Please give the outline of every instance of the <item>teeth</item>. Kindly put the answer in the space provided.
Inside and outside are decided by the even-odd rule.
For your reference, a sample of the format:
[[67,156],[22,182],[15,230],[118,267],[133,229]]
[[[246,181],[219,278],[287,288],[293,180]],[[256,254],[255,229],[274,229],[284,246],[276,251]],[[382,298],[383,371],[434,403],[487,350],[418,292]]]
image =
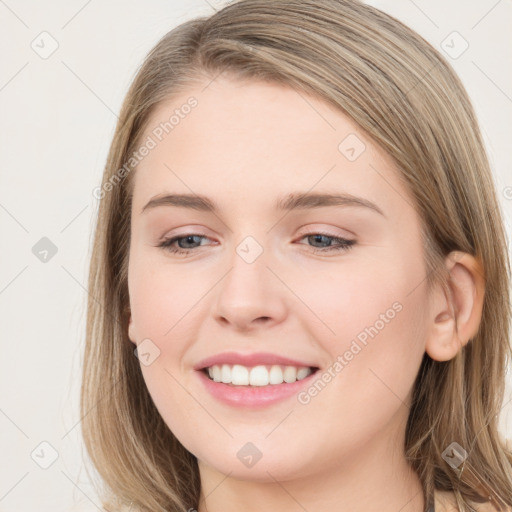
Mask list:
[[249,384],[252,386],[264,386],[268,385],[270,381],[269,376],[269,372],[265,366],[256,366],[251,369],[249,373]]
[[284,382],[289,383],[304,379],[312,373],[311,368],[307,367],[282,366],[276,365],[267,366],[261,365],[249,368],[241,365],[232,365],[224,364],[222,365],[214,365],[208,369],[208,375],[213,381],[227,384],[248,386],[246,385],[257,386],[276,385]]

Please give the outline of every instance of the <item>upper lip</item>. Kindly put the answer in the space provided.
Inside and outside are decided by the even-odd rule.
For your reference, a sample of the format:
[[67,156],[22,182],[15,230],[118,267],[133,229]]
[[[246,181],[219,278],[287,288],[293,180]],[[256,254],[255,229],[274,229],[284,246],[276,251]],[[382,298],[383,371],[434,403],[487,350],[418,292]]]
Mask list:
[[256,353],[244,354],[233,352],[225,352],[223,353],[217,354],[204,359],[198,362],[194,367],[195,370],[202,370],[216,365],[227,364],[232,365],[237,364],[249,367],[260,365],[282,365],[300,367],[309,367],[316,368],[318,367],[307,362],[295,360],[290,358],[271,353],[266,353],[262,352]]

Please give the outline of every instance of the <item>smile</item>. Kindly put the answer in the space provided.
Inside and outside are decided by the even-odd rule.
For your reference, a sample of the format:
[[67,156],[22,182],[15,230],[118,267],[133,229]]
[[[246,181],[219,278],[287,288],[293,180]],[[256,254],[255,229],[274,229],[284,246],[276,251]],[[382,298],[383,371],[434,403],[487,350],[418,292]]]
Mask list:
[[[237,408],[258,409],[278,403],[295,396],[305,388],[310,385],[319,368],[295,367],[284,367],[284,371],[279,365],[274,365],[269,368],[262,366],[258,366],[250,368],[237,365],[216,365],[215,366],[195,371],[208,394],[221,403]],[[227,371],[236,382],[247,382],[247,384],[235,384],[231,382],[225,383],[221,380],[217,381],[209,375],[210,371],[217,378],[223,379],[223,374],[228,375]],[[258,384],[249,384],[251,374]],[[270,382],[271,375],[276,384]],[[276,382],[283,377],[281,383]],[[292,382],[288,382],[284,379],[293,380]]]
[[302,380],[314,372],[317,368],[309,367],[301,367],[278,365],[258,365],[253,367],[249,367],[237,364],[233,365],[228,364],[216,365],[203,369],[211,380],[234,386],[257,386],[278,385],[284,382],[291,383]]

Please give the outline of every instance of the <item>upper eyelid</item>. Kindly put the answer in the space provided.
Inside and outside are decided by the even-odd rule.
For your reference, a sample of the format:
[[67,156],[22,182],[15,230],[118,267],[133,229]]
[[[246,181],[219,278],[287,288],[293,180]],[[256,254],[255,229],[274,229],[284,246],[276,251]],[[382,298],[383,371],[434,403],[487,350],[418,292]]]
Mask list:
[[[329,236],[339,238],[345,238],[348,236],[356,237],[356,234],[345,228],[339,228],[331,226],[330,228],[315,227],[323,224],[317,224],[308,228],[300,227],[296,230],[301,232],[299,236],[303,236],[311,234],[316,234],[320,233]],[[163,240],[173,238],[184,237],[194,235],[205,236],[203,237],[212,238],[204,232],[202,228],[186,227],[187,230],[180,233],[162,235],[160,238]],[[336,232],[329,232],[333,230]],[[304,228],[305,232],[302,232]],[[340,231],[337,234],[336,231]],[[179,227],[175,229],[180,229]]]

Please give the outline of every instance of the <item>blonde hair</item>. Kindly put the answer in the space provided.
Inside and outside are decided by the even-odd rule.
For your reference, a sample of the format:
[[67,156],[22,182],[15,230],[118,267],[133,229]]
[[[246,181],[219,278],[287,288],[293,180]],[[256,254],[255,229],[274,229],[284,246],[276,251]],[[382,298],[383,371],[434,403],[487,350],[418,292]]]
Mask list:
[[[133,172],[121,173],[122,179],[112,182],[137,148],[152,112],[163,101],[186,91],[194,84],[214,79],[221,72],[241,80],[266,80],[317,96],[353,119],[362,130],[393,157],[403,183],[412,192],[422,223],[428,286],[441,285],[446,291],[449,281],[444,264],[445,255],[454,250],[470,253],[480,262],[486,285],[482,317],[478,332],[452,360],[438,363],[425,354],[416,379],[404,446],[405,456],[421,480],[429,507],[435,489],[454,491],[460,511],[474,510],[470,502],[489,500],[497,507],[512,504],[512,454],[498,432],[498,419],[503,400],[506,368],[512,357],[509,341],[510,312],[508,249],[492,176],[473,107],[459,78],[443,57],[422,37],[393,17],[355,0],[240,0],[212,15],[187,21],[166,34],[150,52],[138,72],[124,100],[103,175],[104,190],[100,203],[90,267],[88,311],[81,397],[82,430],[86,449],[102,480],[101,491],[108,511],[132,504],[130,511],[185,511],[199,506],[200,484],[197,459],[185,449],[163,421],[148,392],[127,333],[129,306],[127,279]],[[458,471],[452,468],[441,455],[454,441],[467,451],[467,457]]]

